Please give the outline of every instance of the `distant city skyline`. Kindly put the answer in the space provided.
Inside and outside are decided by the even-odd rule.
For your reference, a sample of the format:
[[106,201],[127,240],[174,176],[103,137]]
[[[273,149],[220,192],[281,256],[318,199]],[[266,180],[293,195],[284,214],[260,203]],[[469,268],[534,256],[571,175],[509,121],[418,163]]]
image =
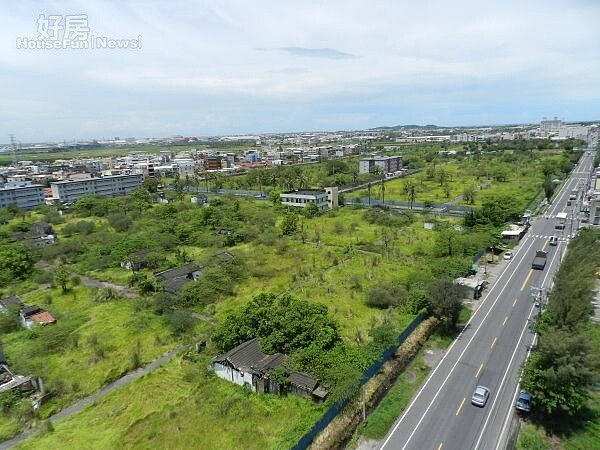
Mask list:
[[449,126],[469,126],[538,123],[544,117],[558,117],[569,122],[600,120],[600,3],[588,0],[519,2],[511,0],[494,5],[468,0],[441,2],[330,1],[325,3],[260,1],[249,3],[240,1],[160,2],[105,1],[23,2],[9,0],[0,4],[3,26],[0,33],[0,142],[8,142],[11,133],[24,143],[136,137],[209,136],[364,129],[407,124]]

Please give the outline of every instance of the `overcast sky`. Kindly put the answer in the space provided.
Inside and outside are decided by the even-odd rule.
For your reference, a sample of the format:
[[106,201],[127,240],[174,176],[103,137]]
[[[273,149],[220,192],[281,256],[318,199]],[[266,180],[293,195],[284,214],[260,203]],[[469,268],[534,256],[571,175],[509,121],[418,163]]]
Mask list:
[[[2,0],[0,10],[0,142],[7,142],[11,132],[22,142],[122,137],[198,136],[293,131],[347,130],[403,124],[471,125],[539,122],[543,116],[557,116],[568,121],[600,119],[600,0],[544,0],[488,2],[455,0],[395,1],[260,1],[48,1]],[[49,41],[38,29],[39,16],[60,15],[64,26],[67,16],[86,15],[90,35],[117,40],[136,40],[141,36],[141,49],[17,49],[17,39]]]

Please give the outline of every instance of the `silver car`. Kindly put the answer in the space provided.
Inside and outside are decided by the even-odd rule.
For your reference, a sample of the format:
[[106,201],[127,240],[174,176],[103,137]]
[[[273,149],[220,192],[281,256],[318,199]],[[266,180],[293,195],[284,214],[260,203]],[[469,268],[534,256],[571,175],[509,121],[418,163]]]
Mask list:
[[478,385],[472,394],[471,403],[477,406],[484,407],[488,399],[490,391],[487,387],[482,386]]

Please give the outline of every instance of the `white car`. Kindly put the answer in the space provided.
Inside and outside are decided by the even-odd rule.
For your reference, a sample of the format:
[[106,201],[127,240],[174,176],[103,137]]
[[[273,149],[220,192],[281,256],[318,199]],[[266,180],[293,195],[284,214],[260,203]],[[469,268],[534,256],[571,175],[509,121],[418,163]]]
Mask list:
[[477,406],[484,407],[488,399],[490,392],[490,390],[486,387],[480,385],[476,387],[476,388],[472,395],[471,402],[472,404]]
[[503,256],[504,261],[505,260],[508,260],[512,259],[513,255],[513,252],[509,251],[506,251]]

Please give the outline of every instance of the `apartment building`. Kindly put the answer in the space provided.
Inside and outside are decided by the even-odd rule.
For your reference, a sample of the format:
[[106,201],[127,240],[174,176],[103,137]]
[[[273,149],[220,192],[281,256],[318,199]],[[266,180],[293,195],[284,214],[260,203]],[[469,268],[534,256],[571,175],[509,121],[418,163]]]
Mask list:
[[70,180],[51,183],[52,195],[61,202],[72,202],[84,196],[91,195],[107,196],[126,195],[131,193],[142,183],[143,179],[142,174],[132,174],[128,175],[118,175],[92,178],[85,180],[72,181]]
[[330,187],[323,190],[311,190],[307,189],[284,192],[280,194],[281,203],[286,206],[301,207],[305,207],[311,203],[315,203],[320,211],[330,208],[338,207],[338,187]]
[[372,173],[375,167],[379,167],[382,174],[393,173],[398,171],[402,169],[402,156],[372,156],[374,157],[365,158],[361,159],[359,163],[359,173],[361,174]]
[[43,186],[31,184],[30,182],[15,182],[5,184],[4,187],[0,188],[0,208],[15,205],[21,209],[30,209],[36,206],[44,204]]

